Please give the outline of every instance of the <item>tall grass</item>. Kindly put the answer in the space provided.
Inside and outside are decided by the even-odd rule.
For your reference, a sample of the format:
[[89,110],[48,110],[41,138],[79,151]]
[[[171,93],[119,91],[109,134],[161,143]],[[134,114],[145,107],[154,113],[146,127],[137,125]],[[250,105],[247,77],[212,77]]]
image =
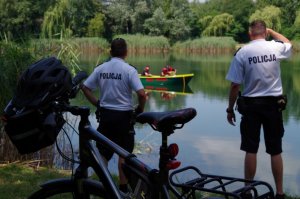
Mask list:
[[100,53],[107,50],[109,48],[109,44],[106,39],[96,37],[92,37],[88,38],[84,37],[85,38],[72,38],[68,39],[64,38],[58,39],[35,39],[31,40],[30,45],[29,45],[32,50],[37,53],[41,53],[43,54],[47,52],[58,53],[61,49],[61,44],[62,42],[71,44],[76,45],[76,46],[80,52],[84,54],[89,53],[87,54],[94,53]]
[[128,45],[128,48],[130,52],[135,53],[158,53],[165,52],[169,51],[170,47],[170,44],[167,38],[162,36],[149,36],[138,34],[134,35],[117,35],[113,38],[121,38],[125,39]]
[[81,55],[97,55],[107,51],[109,47],[109,43],[105,39],[101,38],[71,38],[49,39],[34,39],[29,42],[29,47],[33,53],[42,56],[55,56],[60,59],[61,59],[64,64],[71,70],[72,74],[76,74],[76,71],[81,70],[79,66],[80,58]]
[[296,52],[300,52],[300,40],[293,40],[292,42],[293,46],[293,50]]
[[12,96],[14,92],[18,79],[20,75],[27,66],[33,62],[34,58],[32,54],[26,49],[23,48],[17,45],[12,42],[2,41],[0,41],[0,71],[1,69],[0,78],[0,91],[1,95],[0,100],[0,110],[3,110],[4,107]]
[[235,50],[237,44],[232,37],[203,37],[199,39],[189,40],[182,42],[177,42],[173,45],[172,50],[182,53],[190,53],[213,54],[226,53],[231,52]]

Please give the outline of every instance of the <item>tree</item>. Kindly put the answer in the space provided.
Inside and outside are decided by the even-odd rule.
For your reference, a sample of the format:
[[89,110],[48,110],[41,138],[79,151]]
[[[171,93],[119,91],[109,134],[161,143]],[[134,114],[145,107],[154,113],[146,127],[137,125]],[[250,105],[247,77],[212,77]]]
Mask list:
[[300,40],[300,10],[296,12],[296,17],[293,28],[294,39],[299,40]]
[[151,35],[159,36],[161,35],[165,35],[168,30],[169,21],[166,18],[165,14],[162,9],[162,8],[159,7],[154,11],[153,16],[145,21],[144,26],[147,32]]
[[1,32],[3,32],[8,35],[10,35],[14,38],[15,37],[19,37],[23,34],[29,32],[32,26],[32,21],[30,17],[31,13],[31,4],[29,1],[25,0],[20,1],[0,0],[0,26]]
[[103,35],[104,31],[104,22],[105,16],[101,13],[97,13],[94,18],[92,18],[89,22],[87,30],[87,36],[94,37],[101,37]]
[[76,0],[61,0],[52,6],[45,12],[42,27],[42,37],[48,37],[50,38],[57,35],[67,37],[72,35],[79,36],[84,36],[86,33],[89,20],[92,19],[100,8],[100,4],[93,0],[78,1]]
[[70,15],[70,27],[72,31],[74,36],[81,37],[86,35],[87,33],[88,24],[91,19],[94,18],[97,13],[100,13],[102,7],[100,2],[96,0],[69,0],[70,2],[70,9],[69,7]]
[[188,38],[189,38],[191,28],[188,26],[183,18],[176,18],[169,21],[171,25],[169,31],[169,36],[171,40],[176,41],[180,40],[184,40]]
[[268,6],[260,10],[256,10],[250,17],[249,22],[259,19],[264,20],[266,23],[267,27],[271,28],[277,31],[280,31],[281,27],[281,22],[280,15],[281,17],[281,12],[280,8],[273,6]]
[[106,18],[106,28],[112,32],[112,34],[116,34],[131,33],[132,31],[132,26],[131,15],[133,14],[133,10],[130,8],[129,3],[124,0],[115,0],[110,2],[108,5],[104,10],[104,11]]
[[60,0],[62,1],[58,1],[55,5],[50,7],[45,13],[43,22],[42,27],[42,37],[47,38],[51,38],[56,35],[62,36],[61,35],[61,34],[64,36],[71,35],[70,22],[71,17],[69,12],[70,8],[70,1],[68,0]]
[[197,16],[198,20],[199,29],[200,31],[198,35],[201,35],[204,30],[207,26],[203,24],[208,23],[204,21],[219,15],[225,13],[232,15],[234,19],[234,23],[232,29],[228,34],[234,37],[236,41],[242,42],[246,42],[248,39],[247,35],[248,25],[248,21],[250,14],[254,9],[254,2],[251,0],[209,0],[204,3],[200,3],[192,2],[190,7],[193,13]]
[[294,26],[294,21],[296,20],[297,14],[297,10],[299,10],[300,8],[300,1],[298,0],[257,0],[256,2],[256,6],[257,8],[261,8],[272,5],[277,7],[281,9],[282,15],[280,16],[281,22],[281,32],[289,38],[293,38],[293,35],[294,37],[296,31],[297,31]]
[[169,13],[169,20],[170,26],[169,31],[167,36],[173,41],[180,40],[184,40],[190,37],[191,25],[193,20],[193,15],[190,8],[189,2],[186,0],[172,0],[170,4]]
[[298,0],[257,0],[256,3],[256,8],[262,8],[273,5],[274,6],[280,8],[282,12],[281,18],[282,20],[282,24],[286,26],[286,27],[290,27],[293,24],[296,17],[296,13],[298,9],[299,11],[300,5],[300,1]]
[[225,36],[232,28],[234,24],[234,20],[233,16],[227,13],[225,13],[215,16],[209,24],[210,25],[206,28],[205,29],[202,34],[204,36]]
[[132,20],[132,29],[133,33],[144,33],[145,31],[143,24],[144,25],[146,19],[150,18],[152,14],[150,6],[146,1],[141,1],[137,2],[134,8],[134,13],[133,13],[131,18]]

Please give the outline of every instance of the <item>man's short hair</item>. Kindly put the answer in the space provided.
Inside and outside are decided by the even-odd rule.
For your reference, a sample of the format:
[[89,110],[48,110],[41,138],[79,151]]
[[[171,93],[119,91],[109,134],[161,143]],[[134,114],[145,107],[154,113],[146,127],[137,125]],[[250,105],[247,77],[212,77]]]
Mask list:
[[111,55],[114,57],[124,57],[126,55],[127,51],[127,45],[125,40],[121,38],[118,38],[114,39],[111,43]]
[[255,36],[265,34],[266,32],[266,23],[262,20],[255,20],[251,22],[249,26],[249,30],[251,33],[251,34]]

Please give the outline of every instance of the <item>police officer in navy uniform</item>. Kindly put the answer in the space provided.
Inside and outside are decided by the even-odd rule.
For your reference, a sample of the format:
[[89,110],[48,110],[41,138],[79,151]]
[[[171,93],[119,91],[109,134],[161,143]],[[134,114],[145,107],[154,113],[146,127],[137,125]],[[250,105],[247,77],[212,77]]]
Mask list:
[[[132,99],[132,92],[135,91],[138,98],[138,105],[135,111],[139,113],[143,112],[146,100],[144,88],[141,82],[136,69],[128,64],[124,60],[127,55],[127,45],[125,40],[121,38],[117,38],[112,41],[111,46],[111,50],[110,52],[112,57],[109,61],[102,64],[95,68],[91,75],[86,80],[83,84],[82,89],[83,92],[89,101],[99,109],[100,115],[100,124],[97,130],[129,152],[132,152],[134,147],[134,132],[132,120],[133,108],[134,110]],[[120,186],[120,190],[127,193],[127,180],[120,165],[124,162],[124,159],[120,157],[118,162]],[[113,152],[103,147],[99,144],[97,145],[102,156],[108,161],[112,158]],[[92,91],[99,88],[100,94],[100,99],[99,99],[93,95]]]
[[[282,139],[284,131],[282,116],[282,111],[287,102],[283,97],[283,92],[280,71],[280,60],[288,58],[291,54],[292,45],[290,41],[283,35],[271,29],[267,28],[265,22],[260,20],[254,20],[249,27],[249,34],[251,42],[237,51],[231,63],[226,79],[231,82],[228,107],[226,110],[227,114],[227,119],[230,124],[235,125],[234,105],[237,99],[238,110],[242,116],[240,125],[241,137],[241,150],[246,152],[245,158],[244,173],[246,179],[252,180],[256,174],[257,154],[259,145],[261,125],[263,126],[266,151],[271,156],[271,165],[276,187],[276,198],[284,198],[283,189],[283,163],[281,154],[282,152]],[[267,36],[271,36],[275,40],[269,41],[265,40]],[[241,85],[243,85],[243,89],[240,97],[238,98]]]

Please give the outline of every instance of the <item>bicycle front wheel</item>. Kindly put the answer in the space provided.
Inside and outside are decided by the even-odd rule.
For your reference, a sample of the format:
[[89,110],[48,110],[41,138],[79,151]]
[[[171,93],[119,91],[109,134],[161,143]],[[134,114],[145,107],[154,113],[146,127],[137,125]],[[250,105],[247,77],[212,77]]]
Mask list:
[[88,179],[83,180],[82,187],[84,194],[80,195],[74,194],[78,191],[73,180],[69,179],[60,179],[54,181],[48,182],[42,185],[41,184],[41,189],[31,195],[28,199],[47,199],[45,198],[54,199],[72,199],[76,198],[98,199],[105,198],[105,193],[104,188],[100,182],[94,180]]

